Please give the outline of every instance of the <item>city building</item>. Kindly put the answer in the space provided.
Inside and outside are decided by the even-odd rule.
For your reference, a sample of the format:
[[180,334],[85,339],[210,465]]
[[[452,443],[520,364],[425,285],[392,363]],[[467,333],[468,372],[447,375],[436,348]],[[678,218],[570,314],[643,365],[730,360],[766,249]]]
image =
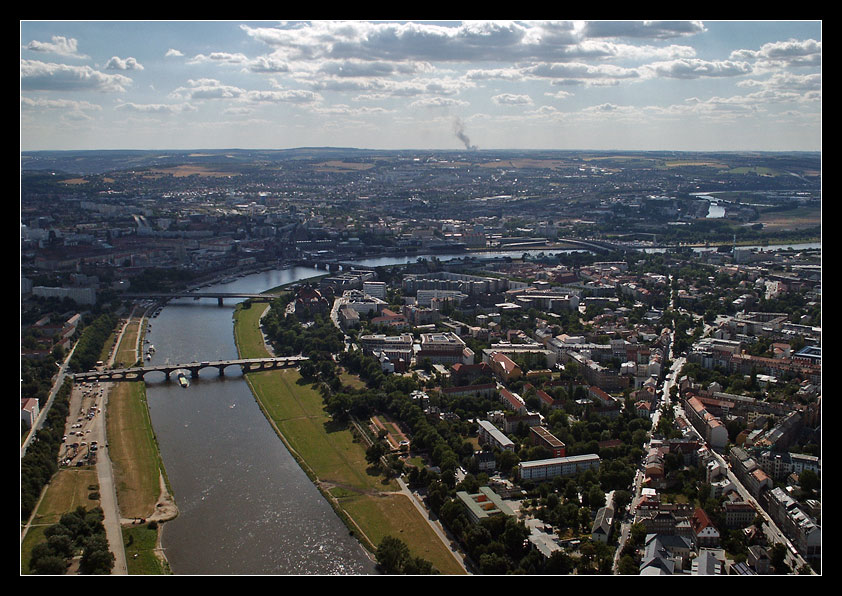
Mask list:
[[598,469],[600,462],[599,456],[595,454],[586,454],[581,455],[522,462],[518,464],[518,477],[523,481],[540,481],[549,480],[557,476],[570,476],[589,469]]
[[455,334],[447,332],[448,333],[431,333],[421,334],[420,348],[416,355],[416,361],[421,362],[427,359],[434,364],[443,364],[447,365],[457,363],[474,364],[474,354],[466,345],[464,341]]
[[490,517],[500,515],[509,516],[513,516],[515,512],[490,488],[486,486],[479,488],[479,492],[475,494],[470,494],[465,491],[457,491],[457,497],[464,506],[472,522],[477,523]]

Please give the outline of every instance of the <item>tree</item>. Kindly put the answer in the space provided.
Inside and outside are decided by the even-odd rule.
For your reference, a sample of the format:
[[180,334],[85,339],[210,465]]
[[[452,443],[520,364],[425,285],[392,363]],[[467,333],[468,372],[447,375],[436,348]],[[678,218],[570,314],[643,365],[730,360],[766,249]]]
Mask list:
[[366,451],[366,461],[373,465],[379,464],[381,458],[385,455],[387,450],[385,445],[381,440],[376,440]]
[[401,574],[405,563],[410,557],[409,549],[405,543],[399,539],[392,536],[386,536],[381,542],[376,551],[376,558],[377,562],[387,574]]
[[819,487],[819,480],[817,474],[811,470],[804,470],[799,477],[799,482],[803,490],[811,494]]
[[114,556],[109,549],[106,537],[104,533],[91,535],[85,541],[85,545],[82,557],[80,563],[80,570],[85,574],[109,574],[114,564]]
[[545,574],[567,575],[573,570],[573,562],[569,555],[563,551],[554,551],[549,557],[545,566]]
[[785,562],[787,551],[787,547],[780,543],[776,543],[772,547],[768,549],[771,564],[774,569],[776,574],[787,574],[791,571],[789,567]]
[[638,564],[631,555],[626,554],[622,556],[619,562],[618,566],[618,570],[620,574],[625,575],[639,575],[639,566]]
[[387,574],[407,574],[411,575],[434,574],[439,573],[428,560],[417,557],[412,557],[406,544],[399,539],[391,536],[386,536],[381,542],[377,549],[375,556],[378,563]]
[[30,568],[36,575],[63,575],[67,567],[67,562],[63,557],[53,554],[49,554],[30,561]]

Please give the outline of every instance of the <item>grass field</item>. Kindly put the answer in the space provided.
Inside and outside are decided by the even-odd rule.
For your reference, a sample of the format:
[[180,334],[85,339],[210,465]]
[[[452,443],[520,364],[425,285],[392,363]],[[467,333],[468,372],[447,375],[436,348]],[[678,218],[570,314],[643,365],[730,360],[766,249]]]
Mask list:
[[123,537],[127,566],[129,575],[158,575],[167,574],[166,564],[155,554],[158,548],[158,529],[150,528],[148,523],[136,526],[123,527]]
[[21,573],[28,574],[30,555],[33,547],[37,544],[44,541],[44,530],[48,527],[59,522],[62,515],[82,506],[89,510],[100,505],[98,498],[90,498],[99,490],[96,471],[92,468],[78,468],[60,469],[55,475],[48,486],[33,518],[29,529],[21,545]]
[[795,230],[805,228],[810,228],[821,225],[821,211],[820,207],[810,206],[804,206],[784,211],[775,211],[761,212],[760,216],[757,221],[764,224],[764,229],[771,232],[777,230]]
[[123,517],[147,517],[153,512],[160,493],[160,477],[162,466],[147,407],[145,385],[141,383],[115,383],[109,396],[106,422],[110,456],[113,467],[120,511]]
[[400,539],[409,546],[412,555],[428,560],[443,574],[455,575],[465,573],[449,552],[442,546],[442,542],[404,494],[385,494],[380,496],[352,497],[341,501],[342,508],[364,528],[368,531],[370,539],[376,544],[389,535]]

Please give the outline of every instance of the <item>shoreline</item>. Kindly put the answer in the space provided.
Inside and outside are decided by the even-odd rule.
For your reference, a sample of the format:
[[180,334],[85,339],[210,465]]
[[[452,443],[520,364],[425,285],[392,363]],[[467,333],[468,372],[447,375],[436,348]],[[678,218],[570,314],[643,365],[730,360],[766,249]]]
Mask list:
[[[340,506],[335,497],[331,495],[325,484],[307,462],[293,447],[267,411],[259,392],[252,383],[248,375],[243,376],[258,406],[276,434],[298,465],[329,504],[338,517],[348,529],[350,533],[359,543],[368,557],[375,563],[374,555],[377,547],[347,512]],[[237,330],[237,326],[242,323],[236,317],[237,309],[235,309],[233,325],[235,343],[239,357],[244,357]],[[267,341],[265,334],[259,329],[263,343],[263,347],[267,354],[273,355],[274,351]],[[263,311],[258,319],[258,327],[260,327],[260,321],[271,308],[271,304],[266,304]]]

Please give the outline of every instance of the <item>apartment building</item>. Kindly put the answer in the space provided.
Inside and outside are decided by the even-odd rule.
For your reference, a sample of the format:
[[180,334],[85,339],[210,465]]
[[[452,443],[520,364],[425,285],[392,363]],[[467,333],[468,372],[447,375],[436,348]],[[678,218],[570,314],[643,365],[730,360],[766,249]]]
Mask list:
[[495,449],[514,451],[514,443],[493,424],[489,421],[481,419],[478,423],[478,437],[480,445],[489,445]]
[[421,334],[420,349],[416,356],[419,362],[427,359],[434,364],[453,364],[459,362],[465,364],[474,364],[474,352],[468,348],[463,340],[453,333],[447,333],[435,333]]
[[359,342],[363,352],[367,354],[382,353],[392,360],[403,359],[407,362],[411,361],[413,353],[413,344],[414,342],[412,334],[403,334],[395,336],[388,336],[384,334],[368,334],[360,337]]
[[548,430],[542,426],[535,426],[530,428],[530,438],[532,445],[544,447],[551,451],[553,458],[560,458],[566,456],[566,445],[556,437]]
[[581,455],[522,462],[518,465],[518,476],[523,481],[542,481],[551,479],[557,476],[570,476],[589,469],[598,470],[600,463],[600,457],[595,454],[585,454]]

